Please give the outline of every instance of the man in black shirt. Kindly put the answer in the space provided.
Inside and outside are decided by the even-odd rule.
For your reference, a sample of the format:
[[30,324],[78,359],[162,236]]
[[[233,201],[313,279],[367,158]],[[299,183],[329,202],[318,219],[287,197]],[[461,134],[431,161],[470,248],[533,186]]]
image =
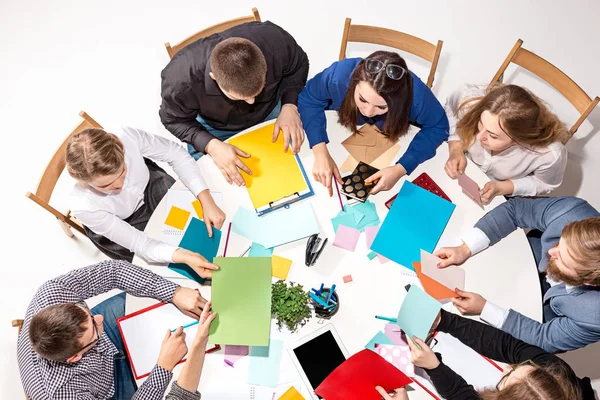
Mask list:
[[[245,184],[238,168],[251,175],[251,172],[239,157],[251,157],[244,150],[222,142],[240,131],[277,116],[273,137],[274,142],[282,130],[284,137],[284,152],[290,145],[294,154],[298,152],[304,139],[304,133],[296,104],[298,95],[305,86],[309,65],[307,56],[291,35],[277,25],[267,21],[246,23],[199,40],[180,50],[162,72],[162,102],[159,114],[164,125],[173,134],[188,145],[188,150],[197,160],[203,152],[211,156],[229,183],[235,182],[238,186]],[[280,106],[281,112],[276,115]]]

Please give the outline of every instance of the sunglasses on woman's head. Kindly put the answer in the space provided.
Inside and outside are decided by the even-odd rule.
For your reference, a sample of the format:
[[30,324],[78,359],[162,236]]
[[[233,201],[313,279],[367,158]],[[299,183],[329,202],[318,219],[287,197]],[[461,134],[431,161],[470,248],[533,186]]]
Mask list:
[[395,80],[400,80],[407,73],[406,69],[401,66],[394,64],[387,64],[379,60],[373,59],[365,59],[365,68],[368,73],[372,74],[376,74],[380,72],[385,69],[386,74],[390,79]]

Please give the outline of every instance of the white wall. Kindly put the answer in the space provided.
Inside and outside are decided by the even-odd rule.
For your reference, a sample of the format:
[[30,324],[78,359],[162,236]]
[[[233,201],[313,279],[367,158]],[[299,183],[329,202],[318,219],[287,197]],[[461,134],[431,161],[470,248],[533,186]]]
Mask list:
[[[403,31],[433,42],[443,39],[444,45],[434,89],[441,101],[462,82],[488,83],[518,37],[525,41],[524,47],[546,58],[572,77],[592,97],[600,94],[600,48],[596,39],[600,2],[589,0],[550,2],[542,0],[470,1],[415,0],[411,2],[395,0],[366,1],[352,0],[285,2],[269,0],[213,2],[206,1],[110,0],[1,0],[0,5],[0,48],[2,52],[0,67],[0,126],[4,143],[0,159],[3,187],[2,249],[4,274],[0,282],[0,354],[4,355],[0,368],[0,398],[22,398],[15,353],[16,332],[9,327],[9,320],[22,317],[32,294],[42,282],[61,273],[103,258],[85,238],[68,239],[49,215],[24,196],[26,191],[33,190],[45,165],[63,138],[78,122],[78,110],[85,110],[106,127],[129,124],[168,136],[157,117],[160,100],[160,71],[169,60],[163,45],[165,41],[176,42],[206,26],[250,12],[252,6],[257,6],[264,20],[271,20],[289,31],[310,56],[312,76],[337,59],[344,20],[348,15],[356,23],[382,26]],[[569,145],[570,164],[560,194],[578,194],[600,209],[600,193],[598,182],[600,143],[600,108],[596,108]],[[527,85],[553,105],[561,118],[571,123],[576,119],[576,111],[551,88],[528,75],[511,68],[507,75],[508,81]],[[600,378],[598,368],[594,369],[587,350],[575,353],[573,362],[578,372]],[[409,65],[426,80],[426,65],[409,59]],[[350,55],[367,55],[371,47],[349,45]],[[55,202],[65,205],[59,194]],[[600,354],[599,346],[594,346],[594,354]]]

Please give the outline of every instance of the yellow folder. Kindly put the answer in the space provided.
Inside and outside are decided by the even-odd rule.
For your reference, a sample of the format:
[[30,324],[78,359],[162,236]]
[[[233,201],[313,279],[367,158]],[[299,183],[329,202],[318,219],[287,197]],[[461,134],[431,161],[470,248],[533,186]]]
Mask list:
[[242,172],[250,196],[255,209],[259,209],[284,198],[307,190],[308,186],[295,156],[289,148],[287,153],[283,151],[283,133],[280,134],[276,142],[272,143],[274,123],[272,123],[229,140],[229,143],[250,154],[250,158],[241,160],[249,167],[253,174],[249,175]]

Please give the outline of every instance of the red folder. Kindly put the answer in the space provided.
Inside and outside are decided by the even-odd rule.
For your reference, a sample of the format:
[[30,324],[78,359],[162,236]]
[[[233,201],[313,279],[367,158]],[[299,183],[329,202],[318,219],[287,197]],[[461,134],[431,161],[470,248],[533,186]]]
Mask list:
[[316,389],[315,393],[328,400],[345,400],[349,399],[372,400],[380,400],[381,396],[374,388],[379,385],[388,391],[403,387],[413,381],[394,366],[381,357],[380,355],[370,350],[366,349],[357,353],[352,356],[333,371]]

